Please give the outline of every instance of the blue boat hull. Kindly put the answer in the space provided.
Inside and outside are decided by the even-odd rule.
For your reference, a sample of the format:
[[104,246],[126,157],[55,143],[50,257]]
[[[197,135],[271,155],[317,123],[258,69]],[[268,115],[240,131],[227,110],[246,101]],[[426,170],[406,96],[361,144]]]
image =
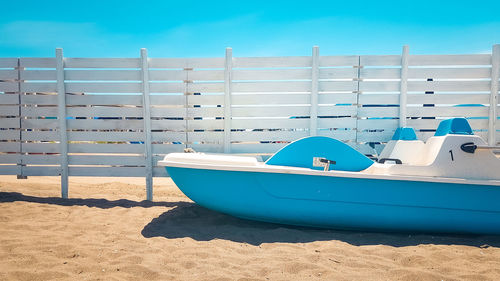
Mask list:
[[278,173],[271,173],[166,167],[168,173],[183,193],[201,206],[241,218],[284,224],[341,229],[356,229],[382,231],[404,231],[492,234],[500,234],[500,190],[498,186],[377,179],[369,179]]

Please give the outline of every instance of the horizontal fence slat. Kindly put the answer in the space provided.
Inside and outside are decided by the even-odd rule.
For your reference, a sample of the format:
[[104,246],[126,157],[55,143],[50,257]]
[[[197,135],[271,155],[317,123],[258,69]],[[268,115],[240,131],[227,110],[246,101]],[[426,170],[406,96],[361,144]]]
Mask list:
[[133,166],[145,166],[145,162],[146,160],[144,156],[128,156],[106,155],[69,155],[68,160],[68,165],[102,165]]
[[[224,83],[190,83],[188,84],[187,85],[187,91],[191,93],[220,93],[224,92]],[[178,92],[182,92],[183,90],[183,86],[181,83]]]
[[18,58],[0,58],[0,68],[16,68],[18,65]]
[[408,91],[435,91],[458,92],[486,92],[490,91],[490,85],[489,81],[408,81]]
[[[410,117],[477,117],[483,117],[487,118],[488,114],[488,107],[448,107],[441,106],[437,107],[407,107],[407,116]],[[358,110],[358,116],[361,117],[379,118],[388,117],[395,118],[399,116],[399,107],[360,107]]]
[[[153,132],[151,133],[152,137],[152,142],[181,142],[183,143],[187,141],[186,134],[185,132]],[[207,132],[203,132],[204,135]],[[192,141],[191,138],[190,141]]]
[[19,175],[20,173],[20,166],[16,165],[0,165],[0,175]]
[[20,143],[18,142],[0,142],[0,152],[11,153],[21,152],[20,151]]
[[321,67],[325,67],[346,66],[357,66],[359,61],[359,56],[351,55],[353,56],[320,56],[319,59],[319,66]]
[[52,155],[32,154],[23,154],[22,156],[21,154],[22,163],[28,165],[59,165],[61,160],[60,159],[60,155]]
[[83,132],[67,132],[69,142],[70,141],[90,141],[111,142],[143,142],[145,138],[145,134],[141,132],[93,132],[85,131]]
[[448,68],[408,68],[408,79],[426,79],[430,78],[435,79],[472,79],[491,78],[491,68],[481,67],[483,68],[473,68],[469,67],[465,68]]
[[[17,164],[20,160],[20,156],[22,155],[16,154],[0,154],[0,164]],[[0,165],[1,168],[4,165]]]
[[[188,105],[220,105],[224,104],[224,95],[220,94],[214,95],[216,94],[209,94],[203,95],[188,95],[187,98]],[[185,99],[182,103],[183,104],[185,103]]]
[[472,55],[409,55],[409,65],[412,66],[435,65],[491,65],[491,54],[474,54]]
[[58,131],[37,131],[33,130],[27,131],[22,130],[21,133],[23,142],[24,141],[59,141],[60,137]]
[[101,177],[99,176],[108,177],[143,177],[146,173],[146,167],[75,167],[69,166],[69,176],[86,176]]
[[356,118],[348,117],[344,117],[346,118],[319,118],[318,121],[318,128],[355,128],[356,126]]
[[15,82],[1,82],[0,80],[0,92],[18,92],[19,90],[19,83]]
[[61,174],[61,170],[59,166],[25,166],[27,167],[23,167],[23,176],[58,176]]
[[56,67],[56,63],[55,58],[20,58],[20,66],[24,68],[54,68]]
[[9,104],[19,104],[19,94],[0,94],[0,104],[6,105]]
[[311,92],[311,82],[301,81],[293,81],[289,82],[232,82],[232,90],[234,93],[243,92]]
[[106,105],[110,106],[117,105],[133,105],[138,106],[142,105],[142,97],[139,95],[97,95],[66,95],[66,100],[67,105],[102,105],[102,106]]
[[[67,120],[67,127],[69,130],[73,129],[73,130],[77,129],[88,130],[142,130],[144,125],[143,120],[135,120],[113,119],[87,119],[81,120],[75,119]],[[56,119],[52,121],[57,121]]]
[[[263,80],[311,80],[311,69],[234,69],[232,75],[233,81],[252,80],[254,81]],[[219,80],[223,80],[223,78]]]
[[231,145],[231,152],[234,153],[275,153],[282,148],[288,144],[286,143],[264,143],[252,144],[238,143],[234,143],[232,144]]
[[[174,70],[158,70],[150,69],[149,72],[149,77],[150,81],[183,81],[187,79],[191,74],[194,71]],[[205,71],[208,73],[212,73],[212,71]],[[195,80],[190,77],[188,79]]]
[[[407,94],[407,103],[410,104],[485,104],[489,103],[489,94]],[[390,104],[399,104],[399,94],[360,94],[359,97],[359,104],[371,104],[375,105]]]
[[57,92],[56,88],[57,84],[54,82],[23,82],[19,84],[21,85],[20,90],[21,92],[34,93],[53,93]]
[[[5,141],[5,140],[10,141],[19,141],[20,139],[20,131],[18,130],[0,130],[0,140]],[[1,123],[1,118],[0,121]]]
[[59,153],[60,151],[60,145],[59,143],[51,142],[39,142],[37,143],[23,143],[22,146],[22,151],[20,152],[27,153]]
[[140,70],[65,70],[64,77],[66,81],[141,81],[141,75]]
[[264,104],[269,105],[276,105],[280,104],[284,105],[293,104],[310,104],[310,94],[237,94],[232,96],[232,105],[262,105]]
[[180,93],[184,92],[186,86],[182,83],[150,83],[150,92],[153,93]]
[[319,79],[350,79],[357,78],[357,74],[358,70],[355,68],[320,68],[319,71]]
[[164,155],[170,153],[179,152],[183,152],[184,148],[186,148],[185,144],[152,144],[152,153],[155,154],[159,154]]
[[19,106],[15,105],[4,105],[0,104],[0,116],[19,116]]
[[399,55],[362,55],[364,56],[360,56],[360,65],[363,66],[400,66],[401,64],[401,56]]
[[312,58],[308,56],[296,56],[292,57],[239,57],[233,58],[233,68],[262,68],[285,67],[311,67],[312,63]]
[[66,92],[71,93],[139,93],[143,90],[140,83],[122,83],[118,82],[114,83],[107,83],[103,82],[99,83],[98,82],[94,83],[87,83],[81,82],[83,83],[65,83]]
[[21,119],[21,127],[24,129],[55,129],[59,126],[58,121],[59,120],[53,119]]
[[90,107],[66,107],[66,115],[72,117],[142,117],[143,113],[142,108],[138,107],[124,107],[96,106]]
[[321,92],[335,92],[356,91],[358,82],[356,81],[320,81],[319,84],[318,90]]
[[151,95],[150,98],[151,105],[155,106],[156,105],[184,105],[186,102],[186,96],[181,94],[182,95]]
[[282,129],[305,128],[309,128],[309,119],[257,119],[232,119],[232,128],[239,129]]
[[[56,70],[52,70],[42,69],[44,70],[36,69],[21,69],[20,72],[20,79],[23,80],[29,80],[33,81],[40,80],[46,80],[53,81],[57,80],[56,74]],[[65,74],[67,71],[66,69]]]
[[18,78],[18,71],[16,70],[4,69],[0,69],[0,80],[17,80]]
[[323,104],[353,104],[357,103],[357,94],[353,93],[320,93],[318,96],[318,102],[320,105]]
[[57,105],[57,95],[23,95],[25,94],[21,95],[21,104],[38,105]]
[[9,128],[13,129],[20,128],[21,121],[20,123],[20,118],[0,118],[0,128]]
[[140,154],[144,153],[144,144],[115,144],[93,143],[68,143],[68,149],[69,153],[113,153],[136,154]]
[[65,68],[140,68],[140,58],[65,58]]
[[337,139],[343,141],[354,141],[356,137],[356,131],[355,129],[347,130],[325,130],[321,129],[317,131],[319,136],[324,136]]
[[149,61],[149,68],[166,68],[164,69],[173,68],[224,68],[224,58],[151,58],[147,60]]

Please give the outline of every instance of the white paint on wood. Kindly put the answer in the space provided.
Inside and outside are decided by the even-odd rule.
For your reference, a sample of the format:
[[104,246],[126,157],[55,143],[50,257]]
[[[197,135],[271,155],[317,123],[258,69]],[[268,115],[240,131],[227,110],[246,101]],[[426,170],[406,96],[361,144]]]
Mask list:
[[409,65],[412,66],[443,65],[491,65],[491,55],[487,54],[475,54],[473,55],[411,55],[409,58]]
[[224,153],[231,153],[231,140],[232,118],[232,111],[231,113],[233,87],[232,76],[233,61],[232,52],[232,48],[226,48],[225,59],[224,85],[224,137],[223,141],[224,145]]
[[0,104],[5,105],[9,104],[10,105],[15,105],[19,104],[19,94],[17,93],[13,93],[15,94],[0,94]]
[[408,68],[409,46],[406,44],[403,48],[401,60],[401,73],[400,88],[399,111],[399,127],[406,127],[407,109],[407,102],[408,80]]
[[318,116],[318,102],[319,80],[319,46],[314,46],[312,50],[311,82],[310,113],[310,123],[309,128],[310,136],[317,136],[318,120],[317,122]]
[[19,90],[19,84],[16,82],[0,82],[0,92],[18,92]]
[[234,69],[233,72],[233,81],[241,81],[246,80],[255,81],[266,80],[270,81],[275,80],[309,80],[311,77],[311,69]]
[[[305,104],[310,104],[310,94],[233,94],[232,99],[233,105],[282,105]],[[321,102],[321,95],[320,100]]]
[[26,68],[56,68],[56,58],[20,58],[20,66]]
[[358,56],[352,55],[350,56],[321,56],[319,59],[319,66],[322,67],[329,67],[348,66],[354,66],[358,65]]
[[68,198],[68,143],[66,117],[66,93],[64,75],[64,70],[65,64],[63,56],[63,50],[60,48],[56,48],[56,62],[57,82],[58,104],[58,128],[60,143],[60,148],[61,156],[60,154],[61,178],[61,194],[62,198]]
[[497,111],[498,101],[499,84],[500,74],[500,44],[495,44],[492,49],[491,63],[492,67],[491,71],[490,94],[489,109],[490,107],[489,114],[488,139],[488,145],[492,146],[496,145],[496,126],[498,115]]
[[246,92],[263,93],[286,92],[286,93],[301,92],[311,92],[311,81],[300,81],[278,82],[265,82],[233,82],[233,91],[236,93],[248,93]]
[[26,93],[53,93],[57,92],[57,83],[51,82],[22,82],[20,85],[20,91]]
[[66,68],[141,68],[140,59],[136,58],[66,58],[65,63]]
[[18,59],[16,58],[0,58],[0,68],[17,68],[18,66]]
[[69,152],[72,153],[111,153],[144,154],[144,144],[130,143],[104,144],[102,143],[69,143]]
[[311,63],[311,57],[303,56],[304,57],[295,56],[293,57],[244,57],[234,58],[233,63],[233,68],[266,68],[289,67],[310,67]]
[[209,69],[214,68],[224,68],[224,58],[151,58],[149,62],[149,69],[155,68],[166,69],[193,68],[197,69],[198,68],[205,68]]
[[18,71],[14,69],[0,69],[0,80],[17,80],[18,78]]
[[144,123],[145,145],[145,150],[144,152],[145,158],[146,172],[145,170],[147,200],[152,201],[153,199],[153,176],[152,149],[151,122],[151,107],[150,96],[149,71],[147,50],[144,47],[141,51],[141,62],[142,84],[142,98],[143,117]]

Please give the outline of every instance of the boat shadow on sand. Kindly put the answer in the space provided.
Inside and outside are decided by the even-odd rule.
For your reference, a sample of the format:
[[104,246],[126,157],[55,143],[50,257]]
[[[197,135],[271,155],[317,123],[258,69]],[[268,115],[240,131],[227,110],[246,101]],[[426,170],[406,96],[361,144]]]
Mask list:
[[169,239],[180,238],[191,238],[197,241],[208,241],[216,239],[221,239],[254,245],[277,242],[286,243],[304,243],[318,241],[327,241],[336,240],[358,246],[363,245],[387,245],[397,247],[411,246],[423,244],[448,245],[466,245],[476,247],[500,247],[500,236],[457,235],[435,234],[400,233],[384,233],[307,228],[252,221],[237,218],[217,212],[209,210],[191,202],[163,202],[135,201],[123,199],[117,200],[97,199],[91,198],[87,199],[77,198],[64,199],[57,197],[39,197],[26,195],[16,192],[0,192],[0,203],[25,202],[43,204],[51,204],[63,206],[83,206],[107,209],[116,207],[129,208],[140,207],[138,208],[162,207],[172,208],[154,219],[143,228],[142,234],[145,238],[162,237]]
[[384,233],[353,231],[335,230],[290,226],[245,220],[209,210],[193,203],[180,202],[178,206],[162,214],[146,225],[142,231],[142,235],[147,238],[156,237],[162,237],[170,239],[177,238],[191,238],[197,241],[209,241],[215,239],[221,239],[254,245],[277,242],[286,243],[305,243],[309,242],[339,240],[356,246],[367,245],[387,245],[395,247],[413,246],[423,244],[446,245],[464,245],[483,248],[492,247],[500,247],[500,236],[463,235],[449,234],[396,233]]

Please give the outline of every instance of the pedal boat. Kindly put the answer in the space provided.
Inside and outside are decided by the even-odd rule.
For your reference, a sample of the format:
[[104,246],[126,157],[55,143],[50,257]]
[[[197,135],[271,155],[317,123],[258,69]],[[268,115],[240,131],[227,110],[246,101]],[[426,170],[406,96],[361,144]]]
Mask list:
[[398,130],[381,155],[388,156],[380,162],[375,162],[344,143],[328,137],[307,137],[291,143],[280,150],[265,162],[259,162],[253,157],[191,153],[170,153],[158,164],[166,167],[169,175],[184,194],[203,207],[245,219],[292,225],[340,229],[380,231],[450,233],[500,234],[500,161],[492,151],[499,147],[488,147],[482,138],[474,134],[465,119],[455,118],[441,122],[434,136],[425,143],[417,141],[413,129],[403,128]]

